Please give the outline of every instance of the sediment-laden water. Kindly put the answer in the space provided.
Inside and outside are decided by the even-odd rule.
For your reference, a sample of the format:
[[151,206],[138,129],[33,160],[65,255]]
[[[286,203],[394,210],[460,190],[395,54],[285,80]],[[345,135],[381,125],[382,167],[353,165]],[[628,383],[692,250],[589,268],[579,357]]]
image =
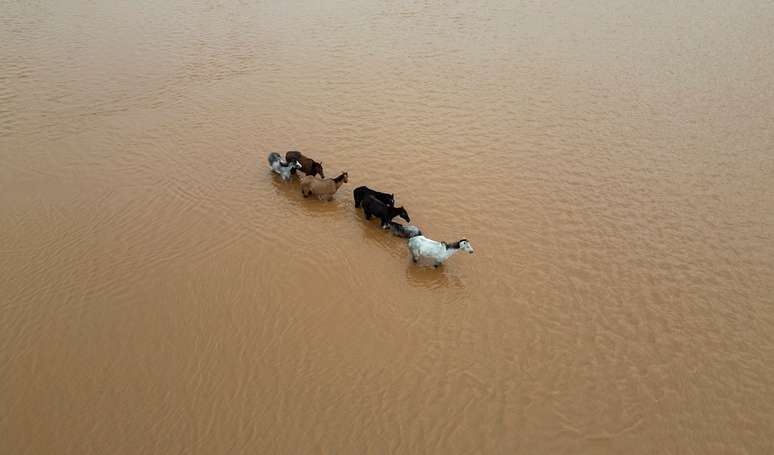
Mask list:
[[[774,3],[762,0],[661,3],[548,1],[163,1],[0,0],[0,452],[9,454],[430,453],[773,453],[774,387]],[[456,255],[441,269],[413,266],[405,244],[354,209],[351,190],[362,185],[393,193],[428,237],[439,240],[469,239],[477,253]],[[297,181],[284,183],[268,169],[267,153],[299,150],[321,161],[329,177],[347,170],[350,179],[330,203],[302,198]]]

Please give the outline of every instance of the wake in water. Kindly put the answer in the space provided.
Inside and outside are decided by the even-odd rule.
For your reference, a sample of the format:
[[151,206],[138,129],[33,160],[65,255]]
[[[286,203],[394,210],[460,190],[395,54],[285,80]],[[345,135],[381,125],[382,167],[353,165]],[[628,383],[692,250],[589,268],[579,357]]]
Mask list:
[[[370,220],[374,216],[380,219],[382,229],[389,229],[392,234],[398,237],[409,239],[408,245],[414,264],[422,257],[432,258],[434,268],[438,267],[460,250],[473,254],[474,250],[466,238],[453,243],[439,242],[425,237],[417,226],[400,224],[392,220],[397,216],[408,222],[412,221],[405,207],[395,207],[394,193],[387,193],[374,190],[366,186],[359,186],[353,190],[355,208],[362,207],[366,220]],[[301,191],[304,198],[314,195],[321,199],[331,200],[342,184],[348,182],[348,173],[344,172],[336,178],[325,180],[321,163],[310,158],[297,151],[290,151],[286,153],[286,162],[282,162],[279,154],[275,152],[269,153],[269,162],[273,170],[281,175],[284,181],[289,180],[292,173],[299,169],[306,174],[301,180]],[[320,173],[320,178],[315,177]]]

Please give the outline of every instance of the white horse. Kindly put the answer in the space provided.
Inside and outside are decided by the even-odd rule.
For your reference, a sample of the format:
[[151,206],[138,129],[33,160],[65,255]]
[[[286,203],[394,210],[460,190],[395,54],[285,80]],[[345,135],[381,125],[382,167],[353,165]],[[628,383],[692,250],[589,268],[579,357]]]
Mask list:
[[467,239],[462,239],[454,243],[438,242],[421,235],[408,239],[408,247],[411,253],[413,262],[416,263],[421,256],[432,258],[434,268],[440,266],[450,257],[461,250],[473,254],[474,250]]
[[288,181],[291,176],[291,171],[294,169],[300,169],[301,165],[298,161],[294,160],[289,162],[289,163],[282,161],[281,156],[275,152],[271,152],[268,156],[268,161],[272,170],[280,175],[283,181]]

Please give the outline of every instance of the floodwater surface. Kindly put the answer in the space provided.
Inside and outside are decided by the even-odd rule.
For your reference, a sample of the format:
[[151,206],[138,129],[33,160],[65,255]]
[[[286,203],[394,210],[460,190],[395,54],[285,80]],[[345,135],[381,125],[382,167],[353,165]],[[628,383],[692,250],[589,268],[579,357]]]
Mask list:
[[[0,454],[470,453],[774,453],[774,3],[768,0],[660,2],[540,0],[442,1],[0,0]],[[440,269],[413,266],[404,240],[389,235],[353,207],[352,189],[363,184],[392,194],[429,238],[450,241],[468,238],[477,252],[455,255]],[[348,170],[349,180],[330,203],[302,198],[297,180],[286,184],[268,170],[267,153],[300,150],[322,162],[330,178]]]

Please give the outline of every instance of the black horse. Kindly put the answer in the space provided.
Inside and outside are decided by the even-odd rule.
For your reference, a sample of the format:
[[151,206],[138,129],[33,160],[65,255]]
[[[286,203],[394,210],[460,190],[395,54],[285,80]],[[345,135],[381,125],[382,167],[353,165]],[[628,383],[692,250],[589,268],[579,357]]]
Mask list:
[[383,229],[388,229],[390,226],[390,222],[394,217],[399,216],[409,223],[411,221],[406,210],[402,207],[395,207],[389,206],[380,201],[373,195],[369,194],[363,199],[362,204],[366,220],[371,219],[371,216],[377,216],[381,221],[381,225]]
[[355,205],[356,208],[360,207],[361,203],[366,196],[370,194],[376,197],[380,201],[386,205],[390,206],[394,206],[394,194],[389,194],[376,191],[371,189],[366,186],[361,186],[356,188],[353,190]]

